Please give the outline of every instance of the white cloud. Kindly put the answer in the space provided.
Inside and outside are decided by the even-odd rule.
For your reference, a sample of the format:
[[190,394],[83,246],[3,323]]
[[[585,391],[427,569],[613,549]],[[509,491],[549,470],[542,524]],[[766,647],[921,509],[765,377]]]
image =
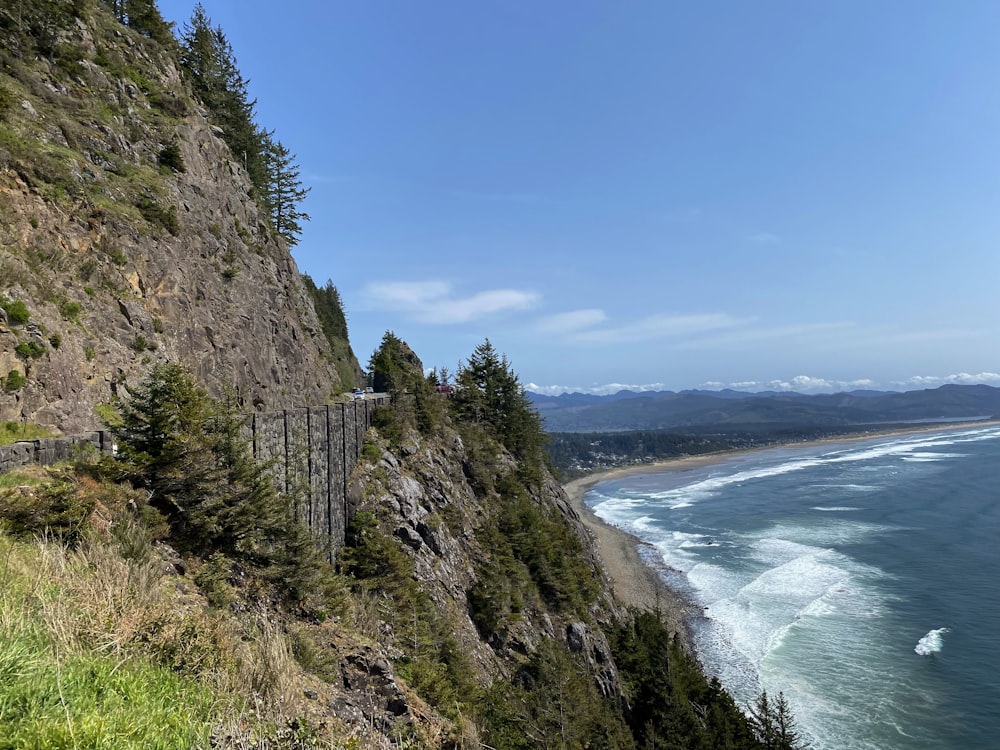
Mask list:
[[995,385],[1000,386],[1000,373],[982,372],[977,374],[960,373],[944,376],[914,376],[898,384],[909,388],[935,388],[947,384],[971,385],[980,384]]
[[624,390],[637,392],[656,391],[680,391],[694,388],[717,391],[728,389],[749,392],[776,391],[810,394],[827,393],[839,393],[860,390],[911,390],[936,388],[946,384],[972,385],[983,384],[1000,387],[1000,373],[983,372],[975,374],[961,373],[944,376],[914,376],[904,381],[881,382],[868,378],[841,380],[804,375],[795,376],[787,379],[751,380],[728,382],[714,380],[701,383],[697,386],[673,386],[663,383],[633,384],[612,383],[587,386],[571,386],[527,384],[527,390],[546,395],[576,392],[597,395],[609,395]]
[[799,375],[787,380],[774,380],[763,383],[736,383],[729,386],[735,390],[741,390],[754,391],[767,390],[813,394],[820,393],[833,393],[850,391],[862,389],[877,389],[877,382],[867,378],[845,381],[803,375]]
[[571,342],[584,344],[611,344],[632,343],[662,338],[679,337],[742,326],[752,322],[751,318],[739,318],[723,313],[679,315],[655,315],[640,319],[619,327],[594,329],[575,333],[568,337]]
[[595,309],[584,309],[552,315],[542,320],[538,326],[538,330],[543,333],[556,334],[565,334],[594,326],[606,320],[606,315],[603,310]]
[[671,390],[666,384],[660,383],[636,385],[632,384],[613,383],[589,386],[562,386],[558,385],[544,386],[529,382],[525,387],[528,391],[544,395],[555,396],[564,393],[582,393],[594,395],[611,395],[624,390],[638,392]]
[[417,282],[386,281],[369,283],[363,290],[364,305],[366,309],[402,313],[420,322],[432,324],[449,324],[464,323],[486,316],[511,311],[525,310],[535,306],[541,298],[534,292],[510,289],[487,290],[465,297],[456,296],[449,282],[433,280]]
[[704,349],[745,348],[752,343],[779,340],[797,341],[799,346],[807,346],[814,347],[824,345],[832,338],[843,338],[847,335],[854,336],[857,331],[856,324],[849,322],[835,322],[833,323],[799,324],[782,326],[751,328],[742,328],[702,337],[680,344],[678,348],[703,350]]

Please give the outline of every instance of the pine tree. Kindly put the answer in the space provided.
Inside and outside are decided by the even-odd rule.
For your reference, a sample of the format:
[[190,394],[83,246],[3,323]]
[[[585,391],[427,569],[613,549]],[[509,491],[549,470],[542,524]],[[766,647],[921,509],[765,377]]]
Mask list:
[[776,744],[777,750],[805,750],[806,746],[796,728],[789,704],[783,693],[779,692],[778,697],[772,702],[772,710]]
[[796,729],[789,705],[783,693],[779,693],[777,699],[769,699],[766,691],[762,691],[750,711],[751,722],[758,740],[766,750],[805,750],[806,747]]
[[302,230],[300,222],[309,220],[309,215],[298,208],[311,188],[303,188],[301,179],[299,166],[295,163],[295,157],[284,144],[274,138],[272,132],[263,133],[264,154],[267,176],[267,187],[265,193],[265,202],[268,209],[273,227],[286,241],[290,247],[296,245]]
[[165,46],[172,46],[175,42],[172,32],[173,24],[165,21],[159,11],[154,0],[103,0],[111,9],[117,20],[145,36],[152,39]]
[[191,19],[185,24],[181,38],[181,64],[190,75],[194,92],[209,110],[212,120],[222,131],[224,140],[246,170],[259,195],[267,194],[268,174],[265,157],[265,132],[254,122],[256,101],[249,98],[249,81],[241,75],[232,46],[220,26],[214,27],[200,2],[194,9]]
[[165,515],[171,527],[171,542],[182,550],[205,557],[217,552],[257,567],[263,576],[279,585],[284,595],[293,600],[304,599],[322,573],[321,555],[306,528],[294,518],[295,499],[279,494],[267,475],[266,467],[253,460],[243,428],[247,416],[240,413],[232,396],[218,402],[197,386],[189,373],[179,364],[158,364],[133,392],[130,399],[117,405],[121,423],[109,426],[120,447],[116,461],[128,481],[150,492],[150,504]]
[[[391,331],[386,331],[378,348],[372,355],[369,361],[369,370],[371,371],[375,390],[388,393],[395,398],[406,393],[416,396],[428,395],[430,388],[424,377],[421,363],[410,347]],[[405,406],[400,403],[399,408]]]
[[451,402],[457,417],[483,425],[509,450],[519,458],[535,459],[545,440],[539,417],[506,356],[498,353],[487,338],[474,351],[465,365],[460,367],[455,377],[456,391]]

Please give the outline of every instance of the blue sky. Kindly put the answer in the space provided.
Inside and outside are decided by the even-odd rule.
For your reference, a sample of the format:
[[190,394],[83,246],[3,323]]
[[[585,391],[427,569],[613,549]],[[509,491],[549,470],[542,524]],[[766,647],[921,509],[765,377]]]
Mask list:
[[[353,346],[364,364],[387,328],[409,342],[427,366],[456,367],[486,336],[508,356],[524,383],[539,390],[629,386],[829,389],[927,387],[950,381],[1000,383],[1000,327],[996,326],[1000,275],[1000,4],[992,1],[683,2],[443,2],[203,0],[207,14],[228,36],[258,104],[259,120],[296,154],[310,192],[304,207],[313,216],[292,255],[319,284],[331,278],[345,300]],[[165,18],[184,24],[194,3],[159,0]]]

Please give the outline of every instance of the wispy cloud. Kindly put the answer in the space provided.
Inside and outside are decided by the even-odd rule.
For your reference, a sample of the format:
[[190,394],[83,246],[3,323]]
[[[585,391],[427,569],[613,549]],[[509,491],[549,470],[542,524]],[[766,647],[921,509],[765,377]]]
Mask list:
[[362,292],[363,304],[366,309],[402,313],[419,322],[442,325],[464,323],[484,317],[501,313],[530,309],[539,303],[541,297],[535,292],[511,289],[498,289],[481,291],[467,296],[457,295],[449,282],[437,280],[415,282],[393,281],[374,282],[365,286]]
[[665,338],[675,338],[744,326],[752,322],[753,318],[738,318],[725,313],[711,313],[707,314],[669,315],[662,314],[645,317],[620,326],[599,328],[571,333],[566,339],[573,343],[597,345],[611,344],[632,343]]
[[538,332],[550,334],[567,334],[597,325],[605,321],[607,317],[602,309],[591,308],[562,313],[549,316],[541,320],[537,326]]
[[856,332],[856,324],[849,322],[833,322],[831,323],[797,324],[781,326],[743,327],[738,330],[726,331],[679,343],[678,348],[697,350],[741,348],[767,341],[798,341],[812,345],[820,344],[831,337],[840,338]]
[[564,386],[556,385],[546,386],[533,383],[529,383],[525,386],[528,391],[540,394],[555,396],[564,393],[585,393],[595,395],[611,395],[624,390],[637,392],[660,391],[671,390],[668,386],[662,383],[646,384],[631,384],[613,383],[583,387],[584,386]]
[[867,389],[878,389],[878,383],[872,379],[864,378],[846,381],[805,375],[799,375],[788,379],[775,379],[767,381],[741,381],[724,384],[714,381],[701,385],[704,389],[715,390],[728,389],[751,392],[771,391],[805,393],[829,393]]

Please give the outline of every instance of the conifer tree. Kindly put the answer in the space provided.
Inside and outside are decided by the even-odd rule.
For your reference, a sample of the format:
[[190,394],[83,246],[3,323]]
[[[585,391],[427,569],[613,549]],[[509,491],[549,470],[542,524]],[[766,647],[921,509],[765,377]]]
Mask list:
[[458,418],[481,424],[494,434],[506,448],[519,458],[536,458],[544,439],[540,418],[528,399],[524,388],[506,356],[499,354],[488,339],[474,349],[466,364],[460,367],[455,376],[456,392],[451,403]]
[[[185,24],[181,38],[181,63],[190,76],[194,92],[208,108],[212,120],[222,131],[222,137],[245,169],[255,189],[255,196],[268,215],[272,225],[291,247],[297,244],[302,230],[302,222],[311,218],[299,208],[310,189],[303,186],[294,154],[269,131],[257,124],[255,111],[256,101],[249,95],[249,82],[240,72],[232,46],[220,26],[213,26],[203,6],[199,3],[194,9],[191,19]],[[148,2],[152,0],[127,0],[131,2]]]
[[116,462],[132,485],[148,490],[151,504],[165,515],[171,527],[171,541],[182,550],[206,557],[217,552],[259,567],[262,575],[278,584],[290,599],[304,599],[319,574],[320,554],[306,528],[294,518],[294,499],[279,494],[267,475],[266,468],[253,459],[243,429],[246,417],[238,411],[233,397],[220,402],[209,397],[180,364],[158,364],[133,391],[130,400],[118,404],[120,423],[109,426],[120,447]]
[[154,0],[104,0],[119,21],[140,33],[164,45],[172,45],[175,41],[172,32],[173,24],[165,21],[159,11]]
[[191,19],[185,24],[181,38],[181,64],[190,74],[194,92],[208,108],[214,123],[222,130],[224,140],[247,171],[253,185],[261,194],[267,191],[268,175],[265,161],[264,133],[255,122],[256,101],[249,98],[249,81],[241,75],[232,46],[220,26],[214,27],[200,2],[194,9]]
[[267,177],[265,200],[273,227],[285,240],[290,247],[296,245],[302,230],[300,222],[309,220],[310,216],[298,208],[310,189],[302,186],[299,167],[295,162],[295,157],[284,144],[274,138],[273,132],[263,133],[264,155]]

